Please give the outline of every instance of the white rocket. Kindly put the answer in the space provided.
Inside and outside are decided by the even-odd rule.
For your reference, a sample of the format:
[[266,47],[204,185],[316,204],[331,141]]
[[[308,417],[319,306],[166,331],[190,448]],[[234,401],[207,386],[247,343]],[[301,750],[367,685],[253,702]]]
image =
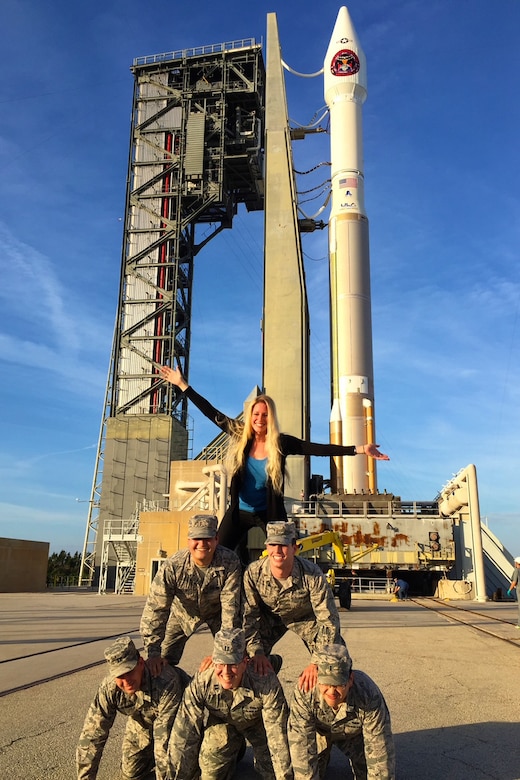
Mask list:
[[[346,7],[341,6],[324,61],[324,88],[325,100],[330,112],[331,172],[332,199],[329,226],[330,281],[331,287],[331,345],[333,401],[330,423],[331,442],[358,445],[374,441],[373,416],[373,371],[368,221],[365,211],[364,198],[362,123],[362,107],[367,95],[366,59]],[[375,461],[359,455],[354,457],[336,458],[336,489],[340,492],[375,492]]]

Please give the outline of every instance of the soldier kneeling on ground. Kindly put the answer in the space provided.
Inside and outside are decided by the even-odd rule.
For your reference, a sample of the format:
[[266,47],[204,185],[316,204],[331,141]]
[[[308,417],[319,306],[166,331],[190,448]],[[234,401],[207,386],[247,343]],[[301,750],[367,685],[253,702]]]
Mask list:
[[263,676],[255,673],[246,653],[244,631],[240,629],[220,630],[214,637],[213,666],[197,673],[185,691],[171,735],[169,750],[170,780],[228,780],[233,777],[236,764],[243,753],[246,740],[252,745],[255,769],[263,780],[293,780],[287,740],[287,724],[288,708],[281,685],[275,673],[269,669]]
[[167,754],[168,740],[184,689],[190,678],[181,668],[165,667],[157,677],[153,678],[131,637],[120,637],[103,652],[108,664],[108,674],[101,683],[87,714],[76,752],[77,780],[95,780],[105,745],[118,711],[128,718],[123,740],[121,769],[125,780],[167,780]]
[[370,677],[361,671],[352,671],[352,661],[345,646],[333,644],[316,651],[318,667],[318,681],[315,687],[307,692],[296,686],[290,708],[289,725],[289,742],[295,780],[322,780],[325,776],[332,748],[335,744],[349,759],[355,780],[395,780],[395,753],[389,712],[382,693]]

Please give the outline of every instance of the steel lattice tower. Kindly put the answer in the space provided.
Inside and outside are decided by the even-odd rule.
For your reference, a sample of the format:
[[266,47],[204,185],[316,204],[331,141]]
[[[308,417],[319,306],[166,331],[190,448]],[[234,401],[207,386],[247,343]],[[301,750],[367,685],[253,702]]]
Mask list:
[[[253,38],[136,59],[133,64],[134,88],[118,308],[83,551],[80,584],[92,584],[100,551],[99,536],[106,521],[126,521],[135,515],[138,504],[160,500],[169,490],[169,461],[188,458],[187,401],[158,376],[158,366],[178,360],[185,377],[189,376],[192,282],[195,257],[222,229],[230,228],[239,204],[244,202],[249,211],[263,209],[263,180],[262,169],[265,73],[261,47]],[[204,225],[205,237],[198,239],[198,227]],[[122,537],[121,556],[125,555],[125,541]],[[119,554],[114,546],[114,565]]]

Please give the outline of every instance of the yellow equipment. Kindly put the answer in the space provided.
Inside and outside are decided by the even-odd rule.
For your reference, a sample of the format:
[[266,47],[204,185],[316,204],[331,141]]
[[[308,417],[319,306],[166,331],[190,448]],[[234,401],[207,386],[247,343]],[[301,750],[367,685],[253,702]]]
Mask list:
[[344,549],[342,541],[338,533],[331,531],[330,531],[303,537],[297,540],[297,554],[299,554],[329,545],[332,546],[337,562],[342,566],[347,566],[351,564],[352,560],[350,553],[350,549],[347,545]]
[[[344,545],[338,533],[333,531],[327,531],[321,533],[313,534],[297,539],[296,543],[297,549],[296,554],[306,553],[319,548],[330,545],[334,552],[338,564],[344,568],[350,567],[353,563],[368,554],[377,549],[379,545],[377,543],[370,546],[353,554],[351,553],[349,545]],[[327,573],[327,578],[331,577],[335,578],[333,569],[329,569]],[[267,550],[263,550],[262,556],[267,555]]]
[[[349,545],[344,545],[338,533],[330,531],[314,534],[297,539],[296,544],[297,549],[296,554],[306,553],[319,548],[330,545],[334,552],[336,560],[340,568],[349,570],[353,562],[358,560],[364,556],[375,550],[380,546],[376,543],[351,555],[351,553]],[[344,581],[339,590],[340,606],[350,609],[351,593],[348,577]],[[325,576],[330,587],[335,593],[336,577],[336,570],[333,568],[329,568]],[[342,595],[341,591],[342,586],[347,588],[347,593]],[[264,550],[261,557],[268,554],[267,550]]]

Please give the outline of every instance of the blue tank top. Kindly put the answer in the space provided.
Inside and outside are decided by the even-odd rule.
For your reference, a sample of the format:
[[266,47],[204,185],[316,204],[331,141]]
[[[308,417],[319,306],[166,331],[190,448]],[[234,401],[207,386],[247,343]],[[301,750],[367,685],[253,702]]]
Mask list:
[[242,483],[239,498],[239,508],[244,511],[252,512],[265,511],[267,507],[267,493],[266,489],[267,477],[266,470],[267,462],[267,458],[260,460],[248,457],[246,464],[245,472],[242,477]]

